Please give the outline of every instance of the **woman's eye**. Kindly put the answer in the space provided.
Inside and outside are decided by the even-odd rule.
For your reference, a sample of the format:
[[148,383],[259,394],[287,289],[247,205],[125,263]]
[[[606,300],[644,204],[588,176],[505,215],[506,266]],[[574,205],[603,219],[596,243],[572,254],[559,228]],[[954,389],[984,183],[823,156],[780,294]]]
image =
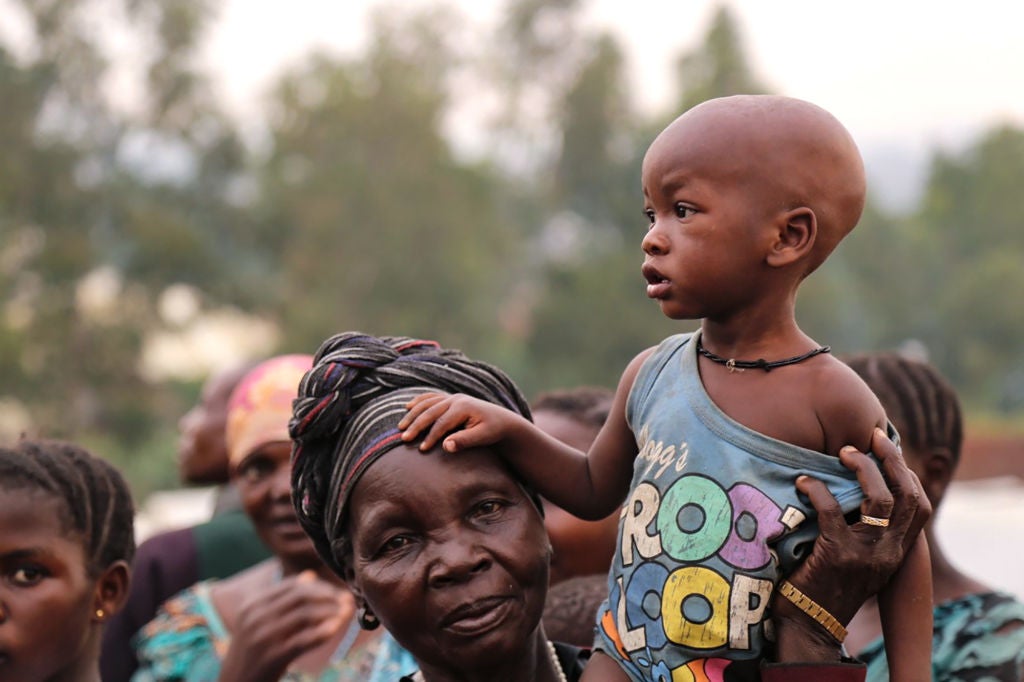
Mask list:
[[399,535],[389,539],[382,545],[381,550],[382,553],[396,552],[403,549],[409,545],[411,541],[407,536]]
[[648,218],[649,224],[653,225],[655,222],[655,214],[653,210],[649,209],[644,209],[644,215]]
[[505,504],[497,500],[489,500],[482,502],[477,506],[476,511],[479,516],[492,516],[497,514],[505,508]]
[[683,219],[690,217],[697,212],[696,210],[684,204],[677,203],[674,208],[675,213],[678,218]]
[[11,580],[14,583],[21,586],[31,586],[40,582],[46,575],[43,570],[35,567],[21,567],[13,572]]
[[273,471],[273,467],[270,463],[263,461],[252,461],[243,466],[240,473],[245,480],[250,483],[255,483],[260,481],[267,477]]

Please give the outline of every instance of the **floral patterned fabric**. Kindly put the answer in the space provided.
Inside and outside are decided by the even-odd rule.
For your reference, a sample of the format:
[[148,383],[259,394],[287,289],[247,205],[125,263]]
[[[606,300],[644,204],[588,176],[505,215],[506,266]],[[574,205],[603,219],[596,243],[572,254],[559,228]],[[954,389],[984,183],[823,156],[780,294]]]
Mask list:
[[[989,592],[972,595],[940,604],[934,610],[933,649],[932,673],[934,682],[1024,682],[1024,604],[1009,593]],[[858,658],[867,664],[867,682],[888,682],[889,674],[883,640],[879,638],[858,654]]]
[[[141,630],[135,643],[140,665],[131,682],[216,682],[220,672],[221,662],[228,649],[230,637],[209,596],[210,588],[214,581],[204,581],[184,591],[164,604],[156,618]],[[416,661],[387,634],[383,633],[380,637],[368,644],[354,649],[341,661],[333,663],[317,676],[292,670],[281,678],[282,682],[392,682],[417,668]]]

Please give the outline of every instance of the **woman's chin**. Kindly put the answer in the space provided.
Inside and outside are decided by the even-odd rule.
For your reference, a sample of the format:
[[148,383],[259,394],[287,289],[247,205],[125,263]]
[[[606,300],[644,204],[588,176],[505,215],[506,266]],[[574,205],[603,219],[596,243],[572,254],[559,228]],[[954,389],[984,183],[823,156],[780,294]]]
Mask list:
[[528,651],[525,643],[536,633],[538,627],[530,628],[522,620],[504,620],[499,627],[487,628],[476,634],[456,633],[446,630],[441,638],[445,642],[439,648],[434,650],[431,658],[442,662],[447,669],[457,662],[457,666],[467,672],[493,670],[499,662],[522,663]]

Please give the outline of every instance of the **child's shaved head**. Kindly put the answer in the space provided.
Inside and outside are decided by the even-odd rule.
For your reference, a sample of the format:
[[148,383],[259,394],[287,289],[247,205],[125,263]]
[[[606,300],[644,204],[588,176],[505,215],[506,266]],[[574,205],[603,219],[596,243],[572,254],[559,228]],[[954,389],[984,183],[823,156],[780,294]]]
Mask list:
[[859,220],[864,205],[865,179],[861,156],[849,132],[834,116],[816,105],[789,97],[762,95],[740,95],[707,101],[687,111],[669,125],[652,144],[644,161],[645,174],[654,165],[662,178],[671,178],[673,161],[685,157],[690,165],[698,158],[701,170],[711,177],[735,184],[744,189],[751,200],[765,201],[767,211],[786,210],[805,206],[812,210],[817,218],[818,234],[804,275],[816,269]]

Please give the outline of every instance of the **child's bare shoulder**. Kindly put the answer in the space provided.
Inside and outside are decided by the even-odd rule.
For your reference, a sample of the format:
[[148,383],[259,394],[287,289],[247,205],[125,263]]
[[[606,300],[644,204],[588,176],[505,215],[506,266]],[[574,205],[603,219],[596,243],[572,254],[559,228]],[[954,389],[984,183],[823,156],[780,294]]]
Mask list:
[[812,400],[825,437],[825,451],[836,456],[844,445],[852,445],[864,452],[869,448],[872,431],[875,426],[884,426],[886,421],[885,412],[880,402],[867,384],[850,368],[838,359],[829,356],[826,362],[819,363],[812,385]]

